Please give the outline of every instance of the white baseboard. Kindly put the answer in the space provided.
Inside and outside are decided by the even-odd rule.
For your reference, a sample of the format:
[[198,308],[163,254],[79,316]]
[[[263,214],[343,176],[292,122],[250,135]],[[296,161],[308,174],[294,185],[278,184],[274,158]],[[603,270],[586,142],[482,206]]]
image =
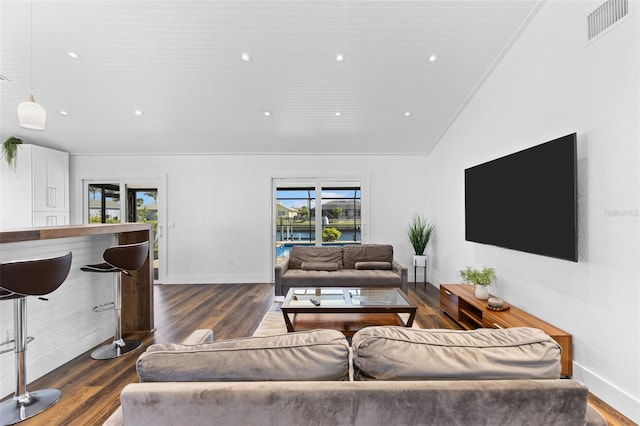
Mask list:
[[265,283],[269,282],[269,279],[263,275],[256,274],[239,275],[235,274],[233,275],[168,275],[158,284],[231,284],[254,283]]
[[582,382],[589,390],[593,394],[636,423],[640,423],[640,401],[622,390],[609,383],[603,378],[583,367],[574,361],[573,366],[573,374],[572,378]]

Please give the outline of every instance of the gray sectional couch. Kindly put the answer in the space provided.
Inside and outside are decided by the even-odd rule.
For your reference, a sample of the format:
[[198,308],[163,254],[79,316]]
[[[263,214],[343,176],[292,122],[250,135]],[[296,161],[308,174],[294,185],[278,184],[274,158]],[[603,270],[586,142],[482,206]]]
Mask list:
[[385,244],[362,244],[364,245],[328,246],[319,247],[307,246],[296,246],[291,250],[288,258],[278,263],[275,267],[275,296],[284,296],[291,287],[394,287],[401,288],[406,294],[408,287],[408,272],[407,267],[395,261],[393,255],[393,246]]
[[516,328],[502,330],[484,329],[470,331],[409,329],[402,327],[368,327],[355,334],[350,345],[342,333],[332,330],[316,330],[276,336],[247,338],[190,345],[152,345],[138,358],[137,366],[140,382],[126,386],[121,394],[121,407],[107,420],[106,425],[321,425],[606,425],[604,418],[587,404],[588,390],[577,380],[560,378],[560,348],[555,341],[538,329]]

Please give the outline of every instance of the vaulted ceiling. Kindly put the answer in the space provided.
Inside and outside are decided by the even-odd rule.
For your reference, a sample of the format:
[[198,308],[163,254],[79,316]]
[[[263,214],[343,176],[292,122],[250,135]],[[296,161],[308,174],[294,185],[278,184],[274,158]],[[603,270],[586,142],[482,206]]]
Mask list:
[[[0,4],[0,137],[16,136],[28,142],[78,153],[360,153],[395,154],[428,153],[539,9],[538,0],[478,1],[259,0],[133,0],[123,1],[101,0],[2,0]],[[47,112],[46,130],[30,130],[19,127],[15,108],[32,93]]]

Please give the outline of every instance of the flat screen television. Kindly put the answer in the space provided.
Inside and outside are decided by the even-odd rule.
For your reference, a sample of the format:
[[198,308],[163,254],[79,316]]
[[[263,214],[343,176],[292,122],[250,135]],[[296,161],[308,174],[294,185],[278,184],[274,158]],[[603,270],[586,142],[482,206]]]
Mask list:
[[577,178],[576,137],[575,133],[469,168],[465,170],[465,228],[467,241],[493,245],[510,249],[577,262],[578,258],[577,245]]

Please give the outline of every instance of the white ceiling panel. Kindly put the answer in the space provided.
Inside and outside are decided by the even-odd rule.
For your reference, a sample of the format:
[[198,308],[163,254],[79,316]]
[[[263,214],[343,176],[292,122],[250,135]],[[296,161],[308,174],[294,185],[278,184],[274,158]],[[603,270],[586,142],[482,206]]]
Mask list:
[[[540,1],[356,1],[350,0],[232,1],[156,0],[114,1],[2,0],[0,7],[0,73],[10,81],[0,81],[0,137],[17,136],[28,142],[59,148],[74,153],[357,153],[404,154],[429,152],[466,103],[540,7]],[[18,127],[16,107],[31,94],[31,77],[36,100],[47,109],[47,127],[42,132]],[[32,6],[33,64],[30,72],[30,11]],[[67,57],[70,50],[79,53],[80,60]],[[439,57],[434,63],[427,60],[433,53]],[[251,56],[249,61],[242,61],[243,52]],[[342,62],[335,61],[338,54],[345,55]]]

